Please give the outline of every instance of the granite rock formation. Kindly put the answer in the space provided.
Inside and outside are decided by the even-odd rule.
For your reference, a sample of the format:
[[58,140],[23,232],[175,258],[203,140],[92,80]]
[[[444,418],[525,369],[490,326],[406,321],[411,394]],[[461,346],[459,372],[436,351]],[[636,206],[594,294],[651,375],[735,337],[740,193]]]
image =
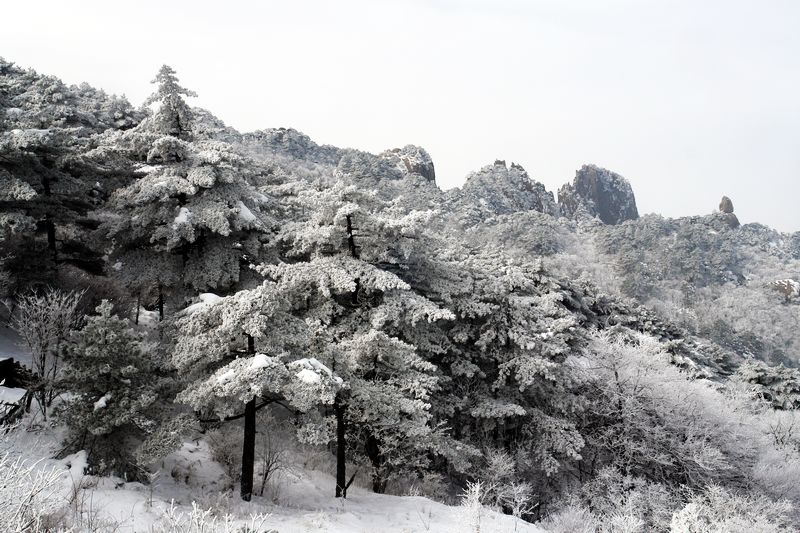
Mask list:
[[720,202],[719,208],[719,212],[731,214],[734,212],[734,208],[731,199],[726,196],[723,196]]
[[618,174],[594,165],[585,165],[577,172],[573,182],[562,186],[558,193],[558,203],[563,216],[574,219],[590,218],[598,218],[605,224],[613,225],[622,223],[627,220],[633,220],[639,217],[634,195],[631,186],[627,180]]
[[429,181],[435,182],[435,171],[434,164],[431,157],[425,149],[414,145],[406,145],[405,147],[388,150],[380,154],[381,157],[391,162],[403,173],[420,175]]

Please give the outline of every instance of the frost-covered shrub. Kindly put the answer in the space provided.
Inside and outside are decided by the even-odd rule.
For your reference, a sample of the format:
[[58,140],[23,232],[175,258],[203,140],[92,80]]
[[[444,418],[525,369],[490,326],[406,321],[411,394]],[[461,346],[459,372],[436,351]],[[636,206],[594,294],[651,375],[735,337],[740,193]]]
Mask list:
[[258,490],[259,496],[264,496],[265,490],[270,488],[269,497],[274,501],[278,500],[279,484],[282,476],[291,469],[288,459],[288,453],[289,447],[295,444],[293,435],[277,431],[279,424],[269,411],[261,411],[257,417],[257,427],[265,428],[267,431],[259,431],[256,436],[256,472],[257,478],[260,483]]
[[[790,447],[779,445],[772,447],[768,447],[760,453],[757,461],[752,470],[752,477],[763,489],[764,493],[775,498],[786,498],[796,503],[800,502],[800,486],[797,481],[800,477],[800,451],[797,447],[797,440]],[[774,428],[774,421],[769,425]]]
[[739,417],[721,394],[704,381],[690,381],[671,361],[671,357],[656,339],[641,335],[628,336],[621,332],[601,332],[593,340],[585,361],[576,361],[576,370],[585,377],[588,420],[584,432],[589,448],[587,454],[597,457],[595,468],[607,464],[630,475],[670,486],[701,486],[713,481],[724,482],[736,479],[740,471],[752,463],[757,443],[745,427],[737,423]]
[[388,493],[397,495],[418,496],[423,496],[433,500],[449,504],[453,503],[453,499],[450,489],[449,479],[441,473],[430,471],[425,471],[420,474],[415,476],[410,475],[404,476],[400,476],[390,483]]
[[522,517],[532,512],[537,504],[534,500],[534,489],[532,484],[522,480],[524,476],[520,475],[515,458],[505,450],[489,449],[485,455],[485,465],[478,474],[482,482],[483,495],[482,500],[486,505],[510,512],[514,517]]
[[551,514],[539,524],[544,530],[553,533],[596,533],[599,526],[599,521],[588,508],[575,504],[566,506]]
[[[267,488],[271,489],[270,495],[274,501],[278,495],[278,478],[290,468],[287,455],[288,448],[296,444],[293,435],[283,432],[279,422],[267,409],[257,412],[256,424],[254,476],[256,481],[253,491],[263,497]],[[232,483],[238,483],[241,477],[243,436],[240,428],[226,425],[205,432],[213,460],[220,464]]]
[[48,410],[58,391],[58,380],[62,373],[62,347],[66,343],[69,333],[80,325],[80,316],[77,311],[83,292],[65,292],[55,289],[49,288],[41,293],[28,293],[17,298],[17,310],[12,319],[12,326],[16,330],[31,353],[33,370],[37,380],[34,391],[34,396],[40,408],[43,419],[47,419]]
[[582,486],[580,491],[584,504],[592,509],[603,531],[663,531],[667,529],[673,510],[680,505],[680,491],[657,483],[651,483],[642,478],[636,478],[622,473],[609,467],[602,469],[596,477]]
[[750,278],[746,285],[729,284],[698,289],[696,299],[692,306],[698,319],[698,332],[733,351],[775,364],[796,358],[797,349],[800,345],[800,337],[798,333],[796,307],[782,303],[783,296],[769,288],[767,283],[786,276],[786,272],[798,271],[800,263],[793,265],[771,265],[767,267],[754,267],[755,272],[748,273]]
[[221,466],[230,479],[232,483],[238,482],[241,476],[242,445],[243,439],[242,433],[240,429],[227,426],[222,427],[208,431],[206,436],[211,452],[212,458]]
[[796,531],[796,525],[791,518],[792,506],[788,501],[773,501],[762,495],[740,495],[718,486],[711,485],[702,493],[696,495],[679,511],[672,516],[670,531],[674,533],[749,533],[757,531],[761,533],[787,533]]
[[471,533],[481,533],[481,521],[483,513],[483,505],[482,501],[485,496],[483,484],[479,481],[468,484],[461,497],[461,507],[463,511],[461,518],[462,525]]
[[62,510],[64,503],[61,482],[62,471],[39,464],[26,461],[7,452],[0,454],[0,501],[4,507],[0,514],[0,531],[9,532],[32,532],[49,531],[52,524],[52,517]]
[[[589,425],[582,428],[587,440],[586,456],[592,458],[579,466],[579,474],[592,476],[582,487],[580,504],[592,511],[601,529],[619,531],[639,528],[644,531],[662,531],[670,527],[672,513],[686,506],[679,519],[688,521],[697,514],[705,514],[698,502],[707,506],[731,496],[731,506],[742,504],[768,509],[769,498],[800,499],[795,480],[800,473],[800,459],[795,432],[795,410],[774,410],[764,401],[753,401],[742,379],[722,385],[700,380],[691,381],[671,363],[672,358],[654,338],[626,334],[620,329],[597,335],[592,341],[587,359],[574,363],[588,372]],[[709,485],[724,487],[728,491],[745,491],[741,497],[712,491],[700,498],[697,494]],[[743,518],[731,515],[732,529]],[[696,529],[700,531],[727,531],[723,529]],[[674,531],[695,531],[679,528]]]
[[159,522],[154,526],[153,531],[159,533],[278,533],[273,530],[264,530],[264,523],[269,515],[255,514],[246,519],[240,519],[230,514],[218,515],[213,508],[204,509],[195,502],[192,502],[192,510],[184,511],[177,507],[173,501],[163,514]]

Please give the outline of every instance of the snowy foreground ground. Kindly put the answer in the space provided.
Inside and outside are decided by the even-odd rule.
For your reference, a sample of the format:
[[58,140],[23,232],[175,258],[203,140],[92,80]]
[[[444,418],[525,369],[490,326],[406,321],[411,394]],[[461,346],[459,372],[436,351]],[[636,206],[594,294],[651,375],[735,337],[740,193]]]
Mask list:
[[[415,532],[464,533],[476,531],[470,523],[470,511],[463,507],[450,507],[423,497],[378,495],[359,487],[352,486],[346,500],[332,498],[334,479],[328,474],[309,469],[295,468],[285,474],[278,486],[269,491],[270,497],[254,497],[253,502],[245,503],[225,490],[226,477],[221,466],[212,459],[205,441],[184,443],[181,449],[165,459],[151,485],[127,483],[119,478],[84,476],[85,457],[84,452],[59,460],[40,460],[36,467],[42,470],[55,469],[59,478],[53,506],[77,531],[154,532],[183,532],[242,531],[242,526],[250,526],[252,532],[286,533],[305,532],[406,533]],[[3,453],[32,462],[52,455],[59,447],[58,434],[52,430],[30,431],[20,427],[3,438]],[[481,533],[542,532],[541,528],[484,508],[480,512],[480,529]],[[214,513],[200,513],[207,508],[214,508]],[[193,500],[197,508],[193,515]]]

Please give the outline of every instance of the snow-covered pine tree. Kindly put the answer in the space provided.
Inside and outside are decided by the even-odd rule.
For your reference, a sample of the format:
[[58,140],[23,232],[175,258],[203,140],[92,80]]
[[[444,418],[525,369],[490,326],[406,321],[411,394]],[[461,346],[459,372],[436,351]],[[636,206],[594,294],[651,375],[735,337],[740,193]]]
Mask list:
[[[93,195],[97,179],[94,170],[78,163],[80,154],[90,146],[93,136],[107,127],[117,127],[109,122],[104,107],[111,98],[98,92],[83,92],[65,85],[56,78],[21,69],[0,59],[0,92],[3,96],[0,108],[3,120],[0,126],[0,254],[12,256],[7,266],[25,282],[50,280],[56,267],[65,262],[71,262],[84,269],[96,271],[101,268],[99,257],[84,246],[86,229],[82,224],[88,211],[95,207],[96,199]],[[121,120],[135,122],[138,116],[124,99],[116,99]],[[32,261],[40,265],[38,269],[27,268]]]
[[242,499],[249,501],[252,494],[257,410],[276,402],[299,411],[309,410],[319,403],[331,404],[341,382],[328,369],[307,358],[308,336],[306,324],[289,312],[290,305],[274,282],[266,281],[254,289],[243,290],[224,298],[209,294],[201,295],[201,301],[180,312],[174,322],[176,335],[172,353],[172,362],[189,385],[178,395],[177,401],[190,405],[203,417],[214,416],[223,421],[244,420],[244,437],[240,491]]
[[152,129],[164,135],[170,136],[185,140],[191,138],[192,124],[194,116],[191,109],[183,97],[197,97],[196,93],[180,86],[175,70],[167,65],[163,65],[152,82],[157,85],[157,90],[145,100],[144,105],[157,105],[154,115],[148,119],[149,124]]
[[256,261],[261,250],[260,232],[268,230],[273,224],[263,208],[270,200],[256,188],[256,181],[262,170],[224,142],[198,138],[190,134],[192,113],[181,96],[194,94],[179,87],[172,70],[165,66],[156,79],[159,88],[149,99],[161,105],[154,115],[135,128],[109,139],[116,151],[125,155],[136,170],[139,179],[113,193],[103,213],[102,234],[115,240],[111,261],[117,274],[137,294],[146,300],[153,296],[162,319],[166,293],[228,291],[240,281],[241,263]]
[[[578,406],[572,394],[570,372],[562,363],[581,343],[576,317],[567,306],[572,304],[570,290],[548,276],[539,265],[515,261],[499,251],[466,249],[458,243],[448,243],[444,239],[421,264],[412,265],[404,275],[411,285],[456,315],[456,320],[442,324],[447,341],[438,343],[446,349],[432,355],[431,359],[441,370],[440,386],[432,398],[434,420],[453,428],[453,437],[466,444],[485,449],[499,448],[512,453],[520,463],[516,467],[529,480],[542,480],[557,470],[565,461],[578,458],[583,442],[572,421]],[[460,459],[450,454],[451,462]]]
[[300,191],[296,199],[306,216],[284,226],[279,232],[278,242],[283,244],[286,262],[261,267],[260,271],[276,282],[282,294],[291,302],[294,313],[313,326],[313,343],[324,356],[323,362],[346,382],[336,396],[333,408],[336,429],[337,477],[336,497],[345,497],[349,483],[346,473],[346,450],[361,450],[371,463],[374,489],[379,492],[385,489],[387,478],[393,468],[415,465],[408,458],[413,450],[420,461],[426,439],[431,433],[428,398],[435,385],[435,367],[417,355],[416,347],[393,335],[398,323],[411,325],[448,319],[453,316],[425,298],[413,293],[407,284],[391,271],[402,267],[409,245],[422,231],[429,214],[414,212],[404,214],[390,203],[379,200],[375,193],[361,190],[347,182],[345,175],[333,183],[319,183]]
[[126,320],[112,314],[112,304],[106,299],[96,309],[98,314],[88,318],[84,328],[73,334],[71,341],[66,347],[64,355],[65,366],[61,385],[72,393],[59,408],[59,417],[66,423],[68,430],[67,445],[74,449],[89,449],[93,466],[100,473],[111,471],[130,479],[136,476],[135,462],[132,455],[135,449],[158,424],[158,385],[153,362],[141,334],[137,333]]
[[346,368],[350,393],[346,403],[346,415],[353,435],[364,444],[364,452],[372,463],[373,492],[383,493],[390,478],[400,472],[418,473],[426,466],[427,452],[431,443],[430,404],[431,394],[436,385],[435,366],[418,355],[414,346],[373,327],[368,332],[355,335],[340,344],[339,369]]

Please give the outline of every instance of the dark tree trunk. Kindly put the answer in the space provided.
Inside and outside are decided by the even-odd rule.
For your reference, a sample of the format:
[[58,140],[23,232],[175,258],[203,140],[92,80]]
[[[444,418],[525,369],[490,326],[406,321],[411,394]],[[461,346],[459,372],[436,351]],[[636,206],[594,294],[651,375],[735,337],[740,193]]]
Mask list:
[[373,492],[380,494],[385,493],[387,482],[384,476],[383,468],[383,459],[378,440],[369,432],[365,445],[365,451],[372,464],[373,468],[372,478],[373,484]]
[[345,408],[338,393],[334,403],[334,409],[336,421],[336,457],[337,461],[336,470],[336,487],[335,496],[338,497],[346,498],[347,485],[346,474],[346,429],[344,416]]
[[[46,211],[45,216],[45,225],[47,237],[48,248],[52,255],[55,264],[57,261],[56,236],[55,224],[50,213]],[[44,196],[49,197],[52,195],[49,178],[45,176],[42,178],[42,182]]]
[[[338,497],[346,498],[347,489],[355,476],[348,482],[346,478],[346,429],[345,414],[346,406],[343,400],[341,393],[337,393],[333,406],[336,420],[336,456],[337,460],[336,471],[336,487],[335,496]],[[358,248],[355,243],[354,236],[354,229],[352,222],[351,215],[346,215],[346,228],[348,239],[348,246],[351,256],[357,260],[359,257]],[[360,281],[356,279],[356,289],[352,296],[352,305],[358,306],[358,296]]]
[[158,286],[158,305],[159,317],[159,321],[163,321],[164,315],[164,305],[163,288],[160,283]]
[[47,236],[48,248],[52,255],[54,263],[58,263],[58,257],[56,245],[56,228],[51,216],[48,214],[46,217],[45,223]]
[[138,325],[139,323],[140,312],[141,304],[141,293],[140,291],[137,295],[136,303],[135,324]]
[[[242,465],[240,489],[241,498],[245,501],[250,501],[253,493],[253,486],[255,451],[256,423],[256,399],[255,397],[245,405],[244,428],[244,434],[242,456]],[[247,335],[248,353],[253,354],[255,353],[253,336]]]
[[240,488],[241,498],[245,501],[250,501],[253,490],[253,483],[255,452],[256,420],[256,400],[254,398],[245,405],[244,428],[244,435],[242,455],[242,466]]
[[355,229],[352,224],[352,220],[351,215],[346,215],[346,229],[348,237],[348,246],[351,256],[356,259],[359,259],[359,253],[358,248],[355,243],[354,234]]

